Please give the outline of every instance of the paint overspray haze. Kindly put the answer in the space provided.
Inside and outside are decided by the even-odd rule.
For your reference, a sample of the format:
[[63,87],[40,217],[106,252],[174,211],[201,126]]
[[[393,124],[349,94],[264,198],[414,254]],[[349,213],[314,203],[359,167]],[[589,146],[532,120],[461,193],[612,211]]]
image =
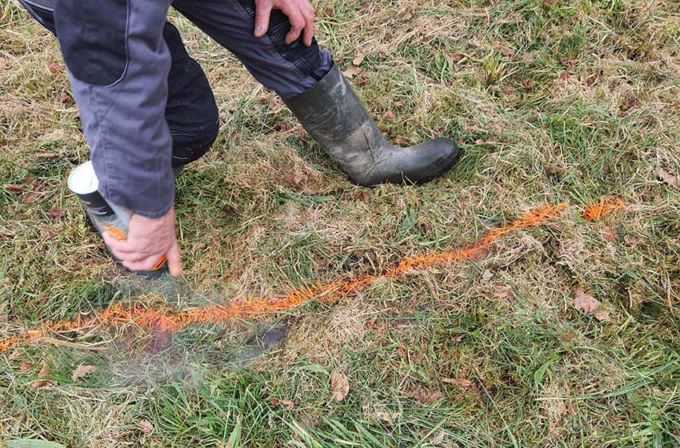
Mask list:
[[[275,297],[253,298],[224,303],[224,299],[193,293],[189,294],[179,281],[170,278],[155,284],[144,284],[129,279],[121,281],[119,290],[130,296],[136,293],[136,302],[115,301],[108,309],[87,317],[80,316],[75,320],[58,322],[27,330],[0,342],[0,352],[10,350],[18,345],[62,334],[88,336],[103,328],[135,332],[130,341],[138,341],[138,329],[143,329],[152,358],[154,352],[170,353],[177,349],[174,365],[201,361],[196,358],[198,352],[190,349],[181,354],[181,347],[168,348],[171,338],[194,332],[200,332],[199,340],[214,339],[224,351],[225,361],[240,361],[251,358],[262,351],[276,346],[286,333],[276,326],[260,327],[252,320],[292,310],[309,301],[315,299],[330,303],[362,289],[378,279],[397,279],[408,272],[435,266],[475,258],[497,241],[512,232],[549,223],[567,208],[567,203],[536,208],[516,219],[509,225],[491,230],[482,238],[464,248],[404,258],[395,266],[382,272],[333,281],[291,291]],[[604,200],[582,211],[581,216],[588,221],[598,220],[624,206],[620,200]],[[163,299],[150,302],[140,290],[151,295],[159,295]],[[233,330],[240,325],[250,327],[247,332]],[[179,330],[189,328],[186,332],[178,333]],[[233,325],[224,327],[225,322]],[[228,349],[239,346],[235,351]]]

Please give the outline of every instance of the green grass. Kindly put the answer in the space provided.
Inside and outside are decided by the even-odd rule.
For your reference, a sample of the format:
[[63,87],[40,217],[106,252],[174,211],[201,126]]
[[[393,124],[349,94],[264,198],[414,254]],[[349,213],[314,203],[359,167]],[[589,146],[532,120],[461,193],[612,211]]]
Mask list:
[[[115,331],[100,330],[76,340],[81,343],[97,343],[106,350],[96,352],[39,342],[0,354],[0,440],[39,438],[74,446],[224,446],[667,447],[680,446],[680,191],[660,179],[661,170],[680,178],[680,8],[676,2],[627,0],[420,1],[318,2],[318,38],[344,70],[360,51],[362,73],[352,81],[380,127],[392,140],[406,146],[440,134],[452,136],[466,152],[457,167],[444,178],[423,186],[382,186],[369,190],[352,186],[271,93],[258,86],[236,60],[181,18],[173,16],[192,55],[202,64],[214,88],[223,124],[219,139],[207,156],[187,169],[178,180],[176,204],[187,287],[194,293],[177,297],[129,288],[85,222],[81,206],[64,185],[69,171],[89,156],[75,108],[67,99],[69,88],[56,42],[13,3],[0,1],[0,338],[24,328],[105,308],[112,301],[131,300],[184,307],[254,296],[270,296],[298,287],[381,270],[404,256],[464,246],[536,205],[566,201],[575,206],[550,225],[511,234],[478,259],[381,281],[330,306],[316,301],[283,315],[182,330],[160,354],[148,351],[152,336],[128,327]],[[576,209],[606,196],[622,198],[627,209],[595,224],[582,220]],[[573,308],[574,289],[581,288],[599,300],[612,321],[600,321]],[[252,342],[269,327],[289,327],[284,345],[261,353]],[[351,390],[342,402],[331,402],[330,375],[335,369],[347,375]],[[98,371],[73,383],[71,373],[78,364],[98,365]],[[31,387],[44,363],[50,367],[50,388]]]

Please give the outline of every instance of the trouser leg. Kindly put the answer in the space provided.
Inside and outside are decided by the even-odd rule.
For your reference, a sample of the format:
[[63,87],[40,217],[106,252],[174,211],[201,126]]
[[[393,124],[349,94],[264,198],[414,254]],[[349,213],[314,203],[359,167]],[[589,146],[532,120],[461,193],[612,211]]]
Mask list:
[[165,118],[168,124],[172,138],[173,145],[172,156],[172,165],[176,173],[178,168],[199,158],[208,151],[216,139],[219,129],[219,116],[214,96],[207,79],[200,65],[187,54],[178,31],[172,24],[166,23],[163,32],[163,36],[168,46],[172,56],[172,62],[168,78],[168,97],[165,113]]
[[289,45],[285,44],[285,36],[291,28],[286,16],[278,10],[272,11],[268,32],[260,39],[254,37],[255,4],[253,0],[175,0],[172,6],[185,16],[216,41],[235,55],[261,84],[274,91],[285,100],[295,97],[313,86],[329,72],[333,64],[330,53],[320,49],[315,39],[309,48],[302,43],[302,37]]
[[[168,79],[168,96],[165,115],[172,139],[172,166],[176,169],[199,158],[209,150],[219,132],[219,115],[213,94],[207,79],[200,65],[190,57],[185,48],[178,30],[171,23],[166,23],[163,30],[163,37],[171,53],[172,61]],[[19,0],[22,5],[40,24],[56,35],[54,16],[54,0]]]

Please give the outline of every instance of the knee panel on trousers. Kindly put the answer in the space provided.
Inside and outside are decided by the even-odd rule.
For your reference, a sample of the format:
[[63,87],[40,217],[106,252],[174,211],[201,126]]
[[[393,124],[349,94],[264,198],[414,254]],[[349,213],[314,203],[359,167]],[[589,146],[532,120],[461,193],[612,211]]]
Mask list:
[[219,130],[219,121],[216,115],[213,121],[200,128],[182,131],[173,131],[171,128],[171,133],[173,142],[172,161],[172,166],[177,167],[185,165],[198,159],[206,154],[216,140]]

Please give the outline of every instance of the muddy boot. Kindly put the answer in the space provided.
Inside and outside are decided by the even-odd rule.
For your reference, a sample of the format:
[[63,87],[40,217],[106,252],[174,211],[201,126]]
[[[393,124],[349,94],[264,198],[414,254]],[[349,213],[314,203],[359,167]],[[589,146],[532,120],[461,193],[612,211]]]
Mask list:
[[383,183],[424,183],[447,172],[458,160],[460,151],[453,141],[444,138],[434,139],[412,147],[404,148],[393,147],[383,136],[337,67],[335,65],[326,76],[303,94],[285,102],[307,131],[342,168],[356,184],[363,186],[371,186]]

